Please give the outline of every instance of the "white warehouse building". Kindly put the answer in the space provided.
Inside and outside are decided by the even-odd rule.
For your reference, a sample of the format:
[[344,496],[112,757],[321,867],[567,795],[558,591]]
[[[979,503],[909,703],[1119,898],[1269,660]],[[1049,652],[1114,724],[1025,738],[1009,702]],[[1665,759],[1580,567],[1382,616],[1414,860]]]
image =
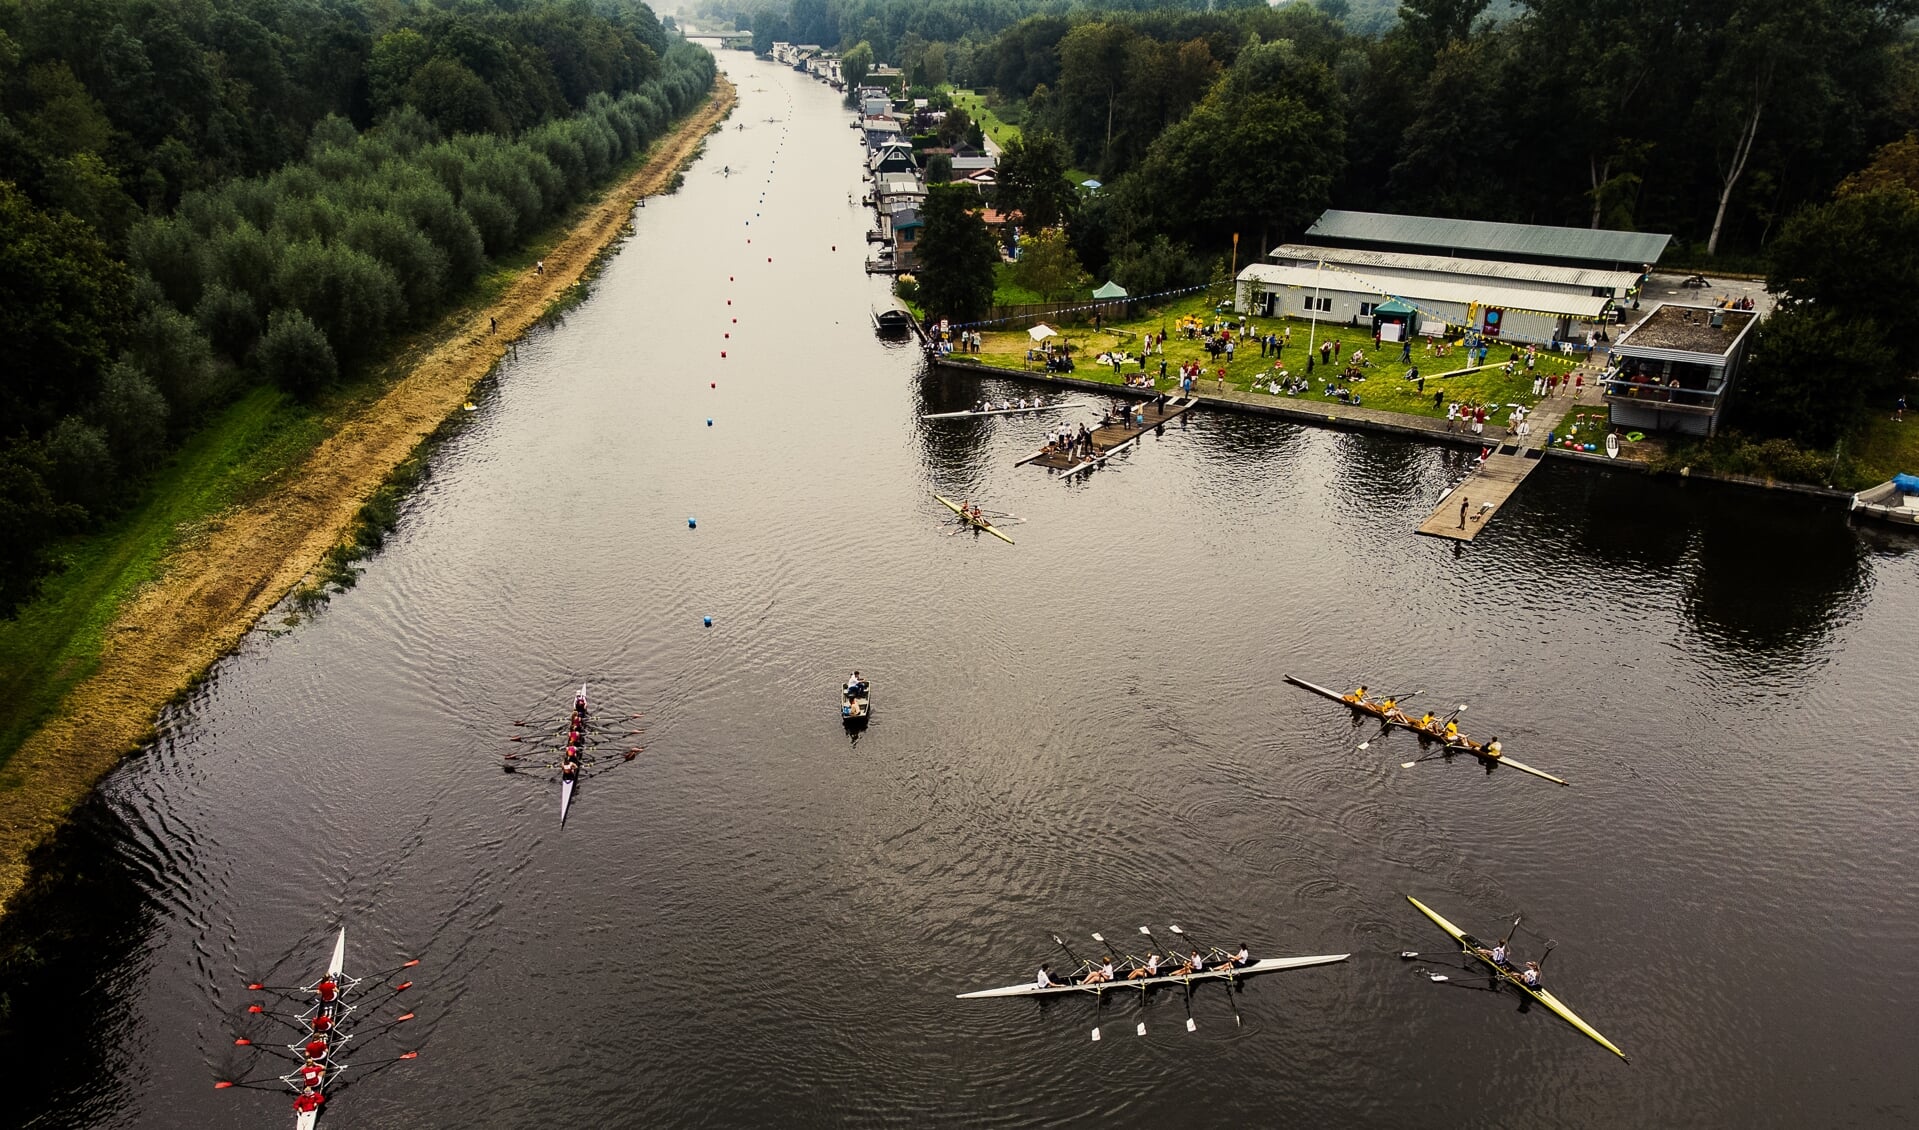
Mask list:
[[1441,219],[1329,210],[1297,241],[1273,249],[1269,263],[1250,264],[1237,277],[1235,308],[1242,313],[1309,318],[1381,331],[1387,341],[1416,334],[1437,337],[1473,332],[1491,339],[1543,344],[1584,341],[1591,330],[1614,323],[1616,310],[1631,300],[1670,239],[1669,235]]

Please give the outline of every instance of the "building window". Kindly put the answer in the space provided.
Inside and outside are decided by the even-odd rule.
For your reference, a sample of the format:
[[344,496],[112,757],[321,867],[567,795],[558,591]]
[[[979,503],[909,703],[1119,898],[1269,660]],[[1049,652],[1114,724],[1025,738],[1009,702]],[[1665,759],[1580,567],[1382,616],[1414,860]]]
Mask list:
[[1362,318],[1371,316],[1376,308],[1376,304],[1367,302],[1361,302],[1359,308],[1359,314]]
[[1331,298],[1323,298],[1315,299],[1309,296],[1305,301],[1305,309],[1309,311],[1317,310],[1324,312],[1330,312],[1332,308]]

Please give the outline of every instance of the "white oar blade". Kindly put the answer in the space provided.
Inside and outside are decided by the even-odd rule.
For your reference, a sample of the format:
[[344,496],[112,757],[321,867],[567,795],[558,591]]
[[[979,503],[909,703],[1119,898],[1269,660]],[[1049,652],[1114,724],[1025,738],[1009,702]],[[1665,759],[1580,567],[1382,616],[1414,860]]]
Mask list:
[[1146,1036],[1146,1028],[1145,1023],[1141,1022],[1137,1024],[1136,1031],[1136,1035],[1142,1037]]
[[1106,942],[1102,934],[1098,932],[1095,932],[1090,935],[1093,940],[1103,943]]
[[1415,761],[1401,762],[1401,768],[1408,769],[1415,767],[1416,763]]
[[1189,1033],[1196,1031],[1196,1021],[1190,1017],[1186,1021],[1186,1029]]
[[1147,926],[1139,926],[1139,932],[1143,935],[1151,936],[1151,929]]
[[1433,982],[1445,982],[1450,980],[1449,975],[1437,974],[1428,975]]
[[1097,1042],[1101,1040],[1101,1032],[1098,1027],[1094,1027],[1091,1032],[1091,1038],[1093,1042]]
[[1368,749],[1370,746],[1370,741],[1366,741],[1361,743],[1357,748],[1362,751]]

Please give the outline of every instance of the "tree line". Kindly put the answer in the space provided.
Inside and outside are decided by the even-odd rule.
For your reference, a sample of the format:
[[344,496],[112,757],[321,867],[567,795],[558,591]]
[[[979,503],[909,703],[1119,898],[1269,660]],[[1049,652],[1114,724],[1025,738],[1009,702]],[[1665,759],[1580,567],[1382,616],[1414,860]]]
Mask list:
[[501,254],[586,195],[709,90],[716,69],[710,53],[668,35],[646,5],[624,0],[478,3],[419,10],[364,0],[212,0],[196,5],[153,5],[130,0],[32,0],[0,10],[0,92],[0,421],[0,612],[30,598],[56,540],[108,517],[197,422],[260,381],[308,396],[443,308]]

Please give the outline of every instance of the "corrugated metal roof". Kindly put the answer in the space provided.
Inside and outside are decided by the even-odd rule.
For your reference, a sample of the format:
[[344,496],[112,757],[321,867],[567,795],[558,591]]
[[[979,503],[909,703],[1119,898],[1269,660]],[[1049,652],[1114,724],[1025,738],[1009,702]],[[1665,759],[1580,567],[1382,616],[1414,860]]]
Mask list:
[[1328,210],[1308,229],[1307,236],[1328,241],[1352,240],[1455,252],[1462,251],[1614,263],[1655,264],[1672,236],[1663,234],[1517,224],[1336,210]]
[[1634,270],[1618,270],[1439,256],[1409,252],[1284,244],[1271,251],[1269,258],[1312,262],[1322,258],[1348,266],[1426,271],[1482,277],[1486,276],[1528,283],[1585,288],[1604,287],[1618,291],[1629,289],[1638,282],[1641,272]]
[[1357,270],[1329,265],[1323,270],[1255,263],[1242,270],[1237,279],[1272,286],[1371,295],[1398,299],[1427,313],[1422,303],[1445,302],[1460,305],[1475,304],[1511,310],[1594,319],[1604,311],[1610,299],[1595,296],[1568,294],[1563,291],[1514,287],[1491,281],[1461,279],[1451,280],[1427,274],[1412,274],[1375,270]]

